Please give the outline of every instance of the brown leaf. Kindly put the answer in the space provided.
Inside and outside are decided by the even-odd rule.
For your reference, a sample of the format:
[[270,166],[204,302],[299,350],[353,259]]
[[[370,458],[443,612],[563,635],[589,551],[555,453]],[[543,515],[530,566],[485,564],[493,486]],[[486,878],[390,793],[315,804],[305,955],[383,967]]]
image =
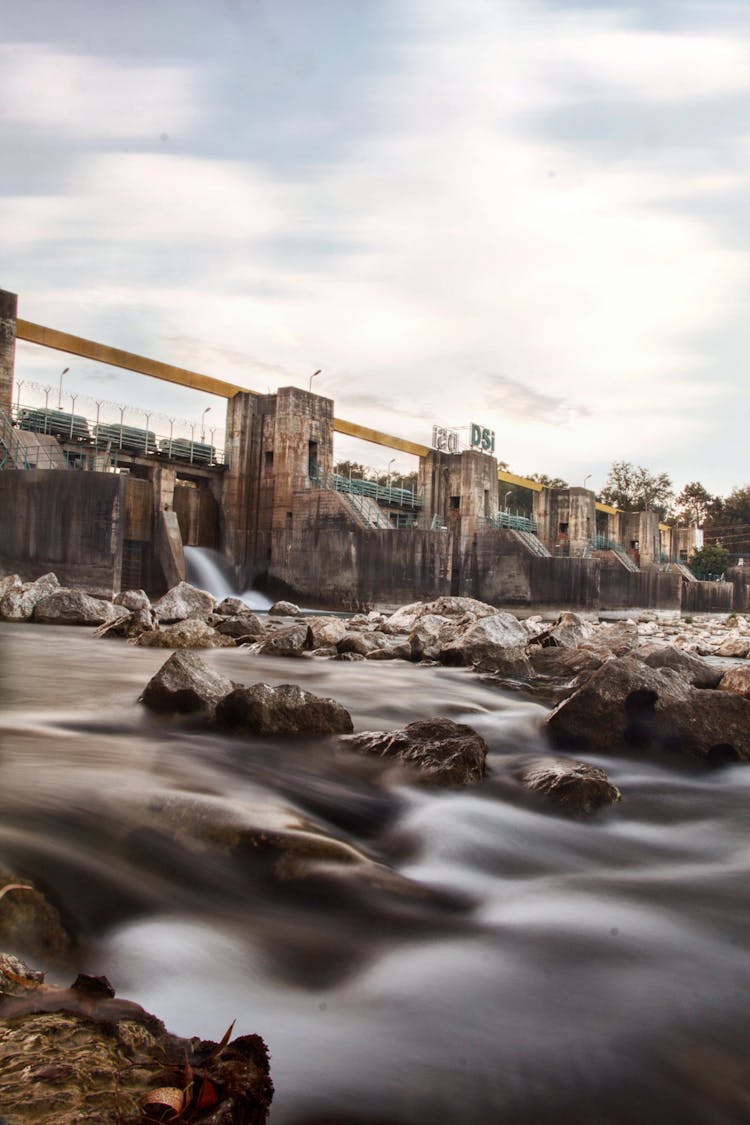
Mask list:
[[220,1098],[219,1092],[213,1082],[205,1077],[202,1081],[199,1092],[194,1104],[194,1109],[204,1109],[211,1108],[219,1102]]
[[229,1043],[233,1029],[236,1023],[236,1019],[232,1021],[232,1022],[227,1030],[224,1035],[220,1043],[218,1044],[217,1051],[223,1049]]
[[149,1106],[161,1106],[173,1110],[176,1118],[181,1115],[185,1105],[185,1096],[184,1091],[176,1087],[161,1087],[148,1092],[141,1097],[141,1105],[145,1109]]

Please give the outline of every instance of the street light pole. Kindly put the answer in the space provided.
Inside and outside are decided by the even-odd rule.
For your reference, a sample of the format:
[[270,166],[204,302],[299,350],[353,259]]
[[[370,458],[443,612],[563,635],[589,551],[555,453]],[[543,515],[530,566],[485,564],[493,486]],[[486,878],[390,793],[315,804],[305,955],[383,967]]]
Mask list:
[[584,478],[583,487],[586,488],[586,484],[588,480],[591,476],[593,474],[589,473]]
[[204,443],[205,441],[205,422],[206,414],[211,410],[211,406],[207,406],[202,413],[201,422],[201,442]]
[[321,373],[322,369],[319,369],[311,375],[309,381],[308,390],[311,391],[312,383],[313,379]]
[[62,390],[63,378],[66,373],[70,371],[69,367],[65,367],[61,372],[59,380],[58,407],[58,409],[62,410]]

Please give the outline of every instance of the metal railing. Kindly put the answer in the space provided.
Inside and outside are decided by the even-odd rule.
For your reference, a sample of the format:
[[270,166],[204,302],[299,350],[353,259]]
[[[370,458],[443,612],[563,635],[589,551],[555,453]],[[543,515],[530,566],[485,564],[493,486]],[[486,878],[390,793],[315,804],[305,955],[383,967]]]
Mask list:
[[529,532],[536,534],[538,530],[538,523],[531,518],[523,515],[519,512],[514,513],[508,510],[501,510],[493,516],[489,517],[485,517],[485,522],[488,527],[498,529],[502,528]]
[[597,535],[591,543],[593,550],[608,550],[614,552],[621,560],[628,570],[635,571],[639,569],[637,565],[620,543],[605,536]]
[[[85,452],[106,453],[112,466],[118,466],[119,456],[153,456],[203,466],[226,466],[225,452],[210,444],[190,438],[158,435],[153,431],[118,423],[102,423],[80,415],[52,409],[16,405],[13,409],[16,429],[51,436],[63,443],[76,443],[76,451],[64,450],[66,461],[76,468],[96,468],[100,465],[86,463]],[[13,426],[12,420],[6,415],[5,429]]]
[[423,508],[423,495],[415,491],[381,484],[375,481],[344,476],[340,474],[319,471],[312,479],[313,483],[319,487],[358,496],[368,497],[380,504],[395,506],[415,511]]

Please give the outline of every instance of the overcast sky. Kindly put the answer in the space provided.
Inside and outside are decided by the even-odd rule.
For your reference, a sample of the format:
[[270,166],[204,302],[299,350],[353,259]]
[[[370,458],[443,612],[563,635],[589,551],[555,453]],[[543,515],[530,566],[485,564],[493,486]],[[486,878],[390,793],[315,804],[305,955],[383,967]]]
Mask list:
[[[669,473],[678,487],[697,478],[716,493],[747,483],[747,358],[750,333],[750,4],[745,0],[263,0],[0,1],[0,287],[19,293],[19,316],[263,390],[302,385],[320,367],[313,389],[334,399],[336,415],[428,444],[433,424],[494,427],[498,456],[521,474],[541,471],[598,488],[615,458]],[[213,399],[19,344],[17,375],[54,383],[66,363],[65,389],[198,419]],[[383,467],[393,453],[337,438],[336,453]]]

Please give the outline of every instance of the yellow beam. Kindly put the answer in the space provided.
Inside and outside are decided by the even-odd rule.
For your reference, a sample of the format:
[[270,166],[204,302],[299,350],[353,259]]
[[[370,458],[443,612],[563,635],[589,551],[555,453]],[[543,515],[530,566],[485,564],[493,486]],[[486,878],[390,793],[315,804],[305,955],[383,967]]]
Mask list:
[[24,320],[18,319],[16,323],[16,334],[19,339],[92,360],[157,378],[165,381],[229,399],[241,391],[253,394],[258,393],[221,380],[82,338]]
[[527,478],[522,477],[504,470],[498,470],[498,479],[506,483],[519,486],[534,491],[541,492],[544,486],[540,482]]
[[601,511],[611,515],[616,515],[620,509],[600,502],[596,502],[595,507],[597,511]]
[[342,419],[334,418],[334,431],[366,441],[420,457],[426,456],[430,452],[430,448],[424,445],[389,435],[379,431],[354,423],[348,422]]

